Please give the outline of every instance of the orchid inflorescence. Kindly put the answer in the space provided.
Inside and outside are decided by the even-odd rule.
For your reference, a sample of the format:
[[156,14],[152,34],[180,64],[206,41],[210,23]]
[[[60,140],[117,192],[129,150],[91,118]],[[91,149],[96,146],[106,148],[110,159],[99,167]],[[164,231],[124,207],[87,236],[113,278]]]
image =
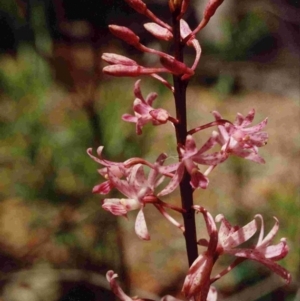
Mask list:
[[[135,232],[142,240],[150,240],[144,213],[144,207],[149,204],[153,204],[165,218],[183,232],[186,240],[190,268],[185,279],[182,290],[187,300],[192,301],[217,300],[217,293],[212,284],[246,259],[253,260],[261,263],[289,282],[290,274],[275,262],[287,256],[288,248],[285,237],[277,244],[271,245],[280,223],[274,216],[275,224],[269,234],[264,238],[264,223],[261,215],[256,215],[254,219],[243,227],[234,227],[220,214],[214,219],[208,211],[199,205],[193,205],[193,193],[197,188],[206,189],[209,184],[208,176],[219,164],[224,162],[232,154],[261,164],[266,161],[258,154],[258,148],[267,144],[268,134],[262,131],[267,124],[267,118],[256,125],[251,126],[255,116],[255,110],[251,109],[246,116],[238,113],[234,122],[223,119],[220,113],[216,111],[212,112],[213,117],[212,122],[187,130],[186,121],[185,92],[189,79],[193,76],[201,55],[201,46],[195,35],[206,26],[223,0],[209,0],[204,12],[202,21],[193,31],[182,18],[189,5],[189,0],[168,0],[173,22],[171,27],[151,12],[142,0],[124,0],[138,13],[145,15],[152,22],[144,24],[145,29],[158,39],[173,42],[175,46],[175,56],[148,47],[142,44],[139,37],[129,28],[116,25],[108,26],[111,33],[142,52],[150,53],[159,56],[162,67],[146,67],[127,57],[112,53],[104,53],[101,58],[110,65],[103,68],[103,72],[109,75],[135,77],[146,75],[153,77],[169,89],[174,95],[177,116],[172,116],[166,109],[153,107],[154,100],[159,96],[153,92],[144,97],[141,90],[141,79],[137,80],[134,87],[133,115],[127,113],[122,116],[122,120],[135,124],[137,135],[141,135],[143,127],[150,123],[156,126],[170,123],[176,128],[178,163],[164,164],[168,155],[161,153],[153,164],[141,158],[132,158],[122,162],[114,162],[103,158],[103,146],[98,147],[96,157],[91,148],[87,150],[88,155],[102,167],[97,171],[106,180],[93,188],[93,193],[105,195],[115,188],[125,197],[121,198],[104,198],[102,208],[115,215],[126,217],[129,211],[138,210],[135,225]],[[187,218],[194,218],[194,212],[202,214],[206,224],[209,240],[203,239],[198,240],[192,233],[194,225],[187,223]],[[117,274],[110,270],[106,275],[112,290],[119,299],[124,301],[139,300],[147,300],[127,296],[116,282]],[[211,276],[212,270],[219,257],[226,254],[232,255],[236,257],[232,264],[216,276]],[[176,207],[160,199],[172,193],[177,187],[181,189],[182,207]],[[207,141],[200,147],[196,145],[194,135],[203,130],[211,127],[215,127]],[[195,51],[195,60],[190,68],[183,61],[183,46],[193,47]],[[258,219],[261,225],[258,241],[254,246],[242,248],[239,246],[253,237],[258,229]],[[176,211],[182,214],[184,221],[184,226],[173,218],[166,210]],[[198,256],[194,251],[197,245],[203,246],[207,249]],[[166,73],[173,75],[173,84],[160,75]],[[161,301],[180,301],[172,296],[164,296]],[[220,223],[219,230],[215,223]]]

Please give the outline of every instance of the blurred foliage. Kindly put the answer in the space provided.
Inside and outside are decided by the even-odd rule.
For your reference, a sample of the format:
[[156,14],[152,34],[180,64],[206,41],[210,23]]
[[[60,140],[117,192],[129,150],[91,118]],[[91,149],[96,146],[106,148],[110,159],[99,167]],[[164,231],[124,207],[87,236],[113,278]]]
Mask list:
[[223,25],[224,39],[217,43],[210,43],[206,42],[204,46],[208,52],[213,54],[222,59],[229,61],[246,60],[252,57],[253,53],[253,47],[265,37],[269,34],[268,28],[265,20],[261,17],[259,13],[250,11],[244,17],[237,20],[226,20]]

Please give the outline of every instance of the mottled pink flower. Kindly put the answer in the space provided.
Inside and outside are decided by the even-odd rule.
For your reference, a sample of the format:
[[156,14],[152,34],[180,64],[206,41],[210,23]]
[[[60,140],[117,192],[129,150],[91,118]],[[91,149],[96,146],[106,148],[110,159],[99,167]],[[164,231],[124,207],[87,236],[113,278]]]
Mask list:
[[[221,145],[223,150],[226,150],[227,153],[231,153],[249,160],[259,163],[265,163],[264,159],[258,155],[258,147],[266,145],[268,138],[268,134],[260,131],[266,126],[267,122],[267,118],[258,124],[254,126],[249,127],[253,120],[255,115],[255,110],[253,109],[249,111],[248,116],[244,117],[242,114],[238,113],[235,121],[233,124],[227,123],[224,125],[218,125],[218,133],[214,132],[214,139]],[[221,115],[216,111],[214,111],[213,114],[216,120],[222,119]]]
[[122,117],[123,120],[129,122],[136,123],[136,134],[142,134],[142,127],[146,124],[150,122],[154,125],[159,125],[164,124],[169,120],[169,115],[167,111],[160,108],[155,110],[152,106],[153,101],[157,98],[157,93],[150,93],[145,100],[142,94],[140,87],[140,79],[135,83],[134,90],[135,99],[134,102],[133,107],[135,115],[125,114]]
[[102,207],[113,214],[119,216],[125,216],[126,218],[128,212],[134,210],[139,209],[135,224],[135,231],[139,238],[146,240],[150,239],[145,219],[143,210],[146,204],[151,203],[157,208],[164,217],[177,227],[184,231],[183,227],[169,215],[165,211],[164,207],[170,208],[176,210],[176,208],[161,201],[155,195],[155,188],[161,184],[164,178],[159,172],[159,168],[163,163],[166,158],[166,154],[161,154],[157,159],[153,167],[150,171],[147,178],[144,172],[143,165],[139,164],[134,165],[131,169],[125,180],[121,179],[108,169],[107,173],[109,180],[115,188],[119,190],[124,195],[128,198],[119,199],[115,198],[112,199],[108,198],[104,200]]
[[[182,290],[187,298],[207,293],[209,286],[213,282],[223,276],[244,260],[248,259],[256,261],[261,263],[276,273],[288,282],[292,279],[289,272],[275,262],[285,257],[288,252],[288,247],[286,243],[286,239],[282,238],[279,243],[275,245],[271,245],[274,237],[278,231],[279,225],[278,221],[275,217],[275,225],[266,237],[263,239],[264,231],[264,226],[262,216],[258,215],[255,217],[261,219],[261,228],[259,238],[257,244],[252,247],[242,248],[235,248],[250,239],[256,232],[258,228],[256,219],[253,220],[241,228],[233,226],[220,214],[214,219],[207,210],[200,206],[192,206],[196,211],[202,213],[206,224],[209,240],[203,239],[198,240],[198,244],[207,247],[206,251],[199,255],[190,268],[185,280]],[[225,254],[229,254],[238,257],[229,267],[213,278],[210,277],[213,266],[218,257]],[[222,223],[217,231],[216,221]]]
[[[224,151],[211,153],[212,154],[204,154],[204,152],[211,148],[214,144],[209,140],[203,147],[198,150],[196,146],[195,142],[192,136],[188,135],[186,139],[185,146],[179,146],[179,150],[181,157],[181,161],[178,163],[172,164],[169,168],[164,166],[164,170],[170,172],[175,172],[173,177],[165,189],[161,191],[159,195],[163,195],[171,193],[180,183],[184,174],[185,168],[190,175],[191,179],[190,184],[195,189],[200,188],[204,189],[207,188],[209,181],[207,177],[208,173],[213,169],[213,167],[227,159],[227,155]],[[197,164],[208,165],[210,166],[205,173],[200,172],[199,168]]]

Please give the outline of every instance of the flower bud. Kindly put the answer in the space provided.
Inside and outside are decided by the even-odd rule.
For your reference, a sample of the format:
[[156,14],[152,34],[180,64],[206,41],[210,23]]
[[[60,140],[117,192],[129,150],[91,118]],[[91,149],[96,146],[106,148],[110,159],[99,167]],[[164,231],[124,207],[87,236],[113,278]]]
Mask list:
[[147,8],[146,4],[143,1],[139,0],[125,0],[126,3],[139,13],[142,14],[144,14],[146,12]]
[[209,20],[215,13],[217,9],[222,3],[225,0],[209,0],[209,2],[205,8],[204,13],[204,19],[206,22],[206,24]]
[[105,74],[119,77],[126,76],[131,77],[135,77],[141,75],[153,74],[153,73],[165,71],[165,69],[159,68],[149,68],[143,67],[139,65],[133,65],[129,66],[117,64],[116,65],[112,65],[104,67],[103,71]]
[[181,10],[182,1],[184,0],[169,0],[169,5],[171,12],[174,12],[176,10]]
[[115,25],[109,25],[109,29],[111,33],[124,41],[130,45],[131,45],[135,46],[139,44],[140,39],[133,31],[126,27]]
[[117,64],[115,65],[107,66],[103,68],[103,71],[105,74],[119,77],[126,76],[133,77],[137,76],[141,74],[141,66],[126,66]]
[[135,65],[136,66],[138,65],[135,61],[124,56],[112,53],[103,53],[101,58],[106,62],[112,65],[116,65],[133,66]]

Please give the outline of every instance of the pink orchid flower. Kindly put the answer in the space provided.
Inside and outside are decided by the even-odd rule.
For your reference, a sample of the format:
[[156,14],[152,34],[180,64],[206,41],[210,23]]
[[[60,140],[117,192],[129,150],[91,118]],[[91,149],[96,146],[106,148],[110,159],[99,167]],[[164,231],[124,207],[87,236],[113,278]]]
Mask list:
[[[206,294],[210,285],[215,281],[223,276],[244,260],[248,259],[256,261],[261,263],[276,273],[289,283],[291,279],[290,273],[275,262],[285,257],[288,252],[288,247],[286,243],[286,239],[282,238],[279,243],[275,245],[271,245],[274,238],[279,228],[279,224],[277,218],[274,226],[267,236],[263,239],[264,231],[264,224],[261,214],[254,217],[261,219],[261,228],[259,238],[257,244],[251,248],[235,248],[249,240],[256,232],[258,228],[256,218],[241,228],[232,226],[221,214],[216,217],[215,221],[208,211],[200,206],[192,206],[196,211],[202,213],[204,218],[209,236],[209,242],[205,239],[200,239],[197,244],[207,247],[206,251],[199,255],[190,268],[184,282],[183,289],[185,296],[189,298],[196,295]],[[229,254],[238,257],[230,266],[213,278],[209,278],[216,259],[223,254]],[[218,231],[217,229],[216,222],[222,222]]]
[[161,154],[157,159],[153,167],[150,171],[147,178],[146,178],[142,164],[135,164],[132,168],[124,181],[108,168],[107,172],[109,180],[113,186],[118,189],[121,193],[127,197],[120,199],[116,198],[110,199],[108,198],[104,200],[102,208],[118,216],[125,216],[126,218],[128,212],[134,210],[139,209],[135,224],[135,231],[139,238],[146,240],[150,239],[145,219],[143,210],[146,204],[151,203],[159,210],[161,214],[177,227],[184,231],[184,227],[176,221],[165,211],[164,207],[170,208],[181,212],[182,210],[171,205],[164,203],[155,196],[155,188],[161,184],[164,178],[159,172],[159,168],[163,163],[167,156],[165,154]]
[[[209,140],[202,148],[198,150],[195,142],[192,136],[188,135],[186,139],[185,146],[179,146],[179,151],[181,155],[181,162],[173,164],[168,167],[164,167],[164,171],[172,172],[176,171],[173,177],[165,189],[160,192],[159,196],[165,195],[171,193],[178,186],[181,181],[184,174],[185,168],[190,175],[191,179],[190,184],[195,189],[200,188],[204,189],[207,188],[209,181],[207,176],[212,170],[216,165],[222,162],[227,159],[227,155],[225,151],[210,153],[212,154],[204,154],[204,152],[211,148],[214,144],[213,140]],[[208,165],[210,166],[204,173],[200,172],[197,164]]]
[[273,240],[279,229],[279,220],[275,217],[275,224],[267,236],[263,239],[264,233],[264,223],[261,215],[256,215],[255,218],[261,219],[261,228],[258,241],[254,247],[241,249],[242,248],[234,248],[237,246],[248,240],[257,230],[256,220],[254,220],[242,228],[236,231],[232,230],[234,229],[226,219],[222,215],[218,215],[215,220],[222,223],[219,232],[219,237],[223,237],[223,241],[219,239],[220,244],[218,247],[218,252],[234,255],[239,258],[248,259],[256,261],[262,264],[283,278],[288,284],[291,280],[291,276],[289,272],[275,262],[285,257],[288,253],[289,249],[285,238],[282,238],[278,244],[272,245]]
[[137,135],[142,134],[142,127],[146,124],[150,122],[154,125],[159,125],[164,124],[169,120],[169,115],[167,111],[163,109],[154,109],[152,106],[153,101],[157,98],[157,93],[150,93],[144,100],[140,87],[140,79],[135,83],[134,90],[134,94],[136,98],[133,105],[135,116],[128,114],[124,114],[122,117],[123,120],[129,122],[136,123],[136,131]]
[[[224,125],[218,125],[218,133],[214,132],[215,138],[218,143],[222,146],[222,148],[228,152],[252,161],[259,163],[265,163],[264,159],[258,155],[258,147],[264,146],[267,142],[268,138],[268,133],[260,131],[267,125],[267,118],[258,124],[252,127],[248,127],[252,122],[254,118],[255,114],[255,110],[251,109],[245,118],[241,113],[238,113],[235,121],[233,124],[227,123]],[[222,119],[221,115],[216,111],[212,111],[213,114],[216,120]]]

